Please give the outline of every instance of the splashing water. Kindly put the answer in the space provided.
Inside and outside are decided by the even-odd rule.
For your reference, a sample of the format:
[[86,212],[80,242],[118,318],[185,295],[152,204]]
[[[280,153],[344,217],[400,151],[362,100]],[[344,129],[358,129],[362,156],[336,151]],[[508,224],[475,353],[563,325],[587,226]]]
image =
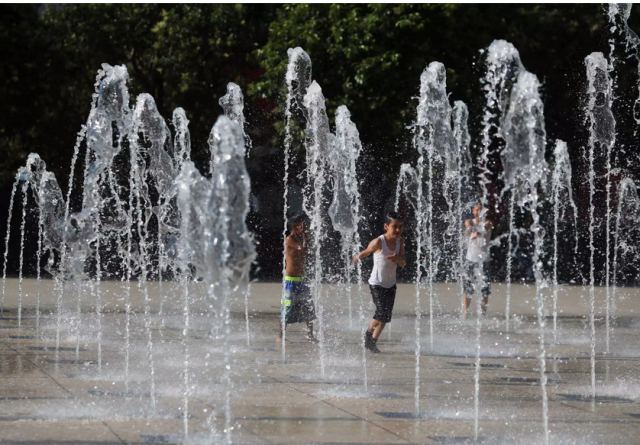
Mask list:
[[414,323],[415,339],[414,344],[415,366],[414,389],[414,405],[415,416],[419,415],[420,409],[419,394],[420,396],[420,388],[421,320],[422,316],[421,301],[422,286],[420,278],[422,274],[421,259],[423,231],[424,227],[423,220],[423,209],[427,208],[424,199],[422,184],[418,171],[423,172],[423,157],[419,155],[417,166],[417,170],[405,162],[401,166],[397,181],[394,205],[394,211],[399,212],[402,199],[413,209],[415,222],[414,231],[416,255],[415,290],[415,303],[414,307],[415,319]]
[[321,298],[321,284],[323,276],[323,263],[321,254],[322,242],[326,236],[326,226],[325,222],[327,202],[325,191],[326,181],[327,162],[334,140],[334,136],[330,131],[328,118],[326,112],[324,96],[318,83],[314,81],[309,87],[303,101],[307,112],[306,174],[307,179],[303,201],[303,208],[310,222],[311,243],[314,253],[310,260],[309,269],[313,271],[313,279],[311,285],[311,290],[318,313],[318,332],[320,343],[319,351],[320,357],[320,370],[323,378],[325,374],[324,339],[322,312],[324,303]]
[[427,154],[427,173],[426,218],[427,226],[425,247],[427,255],[428,272],[427,283],[429,294],[429,323],[430,345],[433,349],[434,333],[434,289],[433,284],[437,267],[437,257],[434,253],[434,177],[434,163],[443,162],[448,176],[453,177],[458,170],[458,155],[451,127],[451,109],[446,91],[446,68],[439,62],[431,62],[421,75],[419,104],[417,108],[416,132],[416,143],[420,152]]
[[[328,157],[328,164],[331,173],[333,196],[328,211],[334,229],[341,234],[341,256],[345,273],[342,277],[341,289],[350,288],[351,276],[353,272],[351,258],[354,254],[355,236],[357,232],[359,220],[359,196],[356,172],[356,162],[361,150],[361,146],[357,129],[351,120],[349,110],[344,106],[340,106],[336,112],[336,136],[335,143],[330,147],[332,151]],[[350,326],[353,327],[352,301],[351,292],[347,290],[348,311]],[[349,286],[344,285],[349,282]]]
[[245,130],[244,103],[244,97],[241,87],[232,82],[228,82],[226,89],[226,94],[219,99],[219,105],[223,108],[225,116],[238,124],[242,131],[245,142],[246,157],[250,157],[252,142]]
[[[241,88],[233,82],[227,83],[227,91],[225,95],[219,99],[219,105],[223,108],[225,116],[237,124],[242,131],[245,143],[246,156],[248,159],[252,147],[252,143],[250,138],[247,134],[245,130],[244,103],[244,97]],[[247,341],[247,345],[250,345],[249,301],[249,295],[250,287],[247,286],[244,293],[245,315],[245,330]],[[213,171],[213,163],[210,170]]]
[[[609,162],[610,158],[610,151],[615,141],[615,120],[611,110],[612,84],[609,74],[609,64],[602,53],[595,52],[586,57],[585,61],[588,85],[587,91],[588,101],[586,110],[586,119],[588,124],[589,136],[589,245],[590,250],[589,269],[590,289],[589,287],[590,304],[591,348],[591,372],[592,400],[595,402],[595,268],[594,258],[595,252],[594,238],[595,234],[595,204],[594,199],[596,191],[595,176],[595,158],[605,152]],[[610,295],[607,291],[607,308],[609,307]],[[607,240],[610,234],[607,229]],[[608,269],[606,279],[608,285]],[[608,249],[607,251],[607,264],[608,262]]]
[[553,332],[554,344],[557,343],[557,308],[559,288],[557,267],[558,265],[558,253],[559,249],[558,244],[559,222],[566,220],[565,215],[569,207],[573,216],[574,242],[574,255],[577,255],[578,243],[578,212],[577,207],[573,199],[572,186],[572,176],[571,165],[566,142],[558,139],[554,149],[554,166],[552,174],[552,187],[551,194],[553,202],[553,231],[554,235],[553,242],[553,326]]
[[[311,60],[307,53],[300,47],[287,49],[288,62],[285,80],[287,91],[285,110],[284,166],[283,183],[283,219],[284,225],[282,235],[284,241],[287,233],[287,223],[290,209],[289,198],[289,186],[290,166],[295,160],[292,155],[293,134],[295,130],[294,115],[299,113],[306,117],[306,109],[303,103],[303,99],[311,82],[311,74],[312,70]],[[281,344],[282,360],[286,362],[286,327],[284,317],[284,310],[281,314],[281,325],[282,339]],[[282,275],[285,276],[285,253],[283,248]]]
[[626,265],[637,266],[638,256],[638,248],[640,237],[640,233],[638,229],[637,219],[640,214],[640,201],[635,183],[629,178],[623,178],[619,185],[613,248],[612,277],[612,306],[610,315],[612,323],[615,321],[616,312],[617,290],[617,281],[619,274],[621,268],[624,271]]
[[463,275],[465,244],[463,233],[464,229],[462,215],[462,204],[465,199],[465,189],[469,190],[471,185],[470,181],[472,172],[472,163],[469,149],[471,140],[468,128],[468,110],[466,104],[461,101],[455,101],[452,113],[452,122],[453,136],[455,143],[456,149],[457,170],[451,170],[452,179],[446,178],[450,181],[454,179],[456,184],[455,209],[451,218],[451,229],[456,231],[455,236],[457,239],[457,262],[455,265],[456,277],[458,281],[459,289],[459,299],[461,303],[461,313],[465,312],[463,298],[464,292],[463,279]]
[[615,74],[614,67],[615,69],[614,49],[615,43],[614,36],[616,32],[621,31],[625,38],[625,49],[635,57],[637,64],[638,79],[637,83],[638,95],[633,106],[633,115],[636,125],[640,125],[640,38],[631,28],[628,24],[631,12],[632,5],[621,3],[610,3],[608,6],[608,16],[611,36],[609,40],[610,50],[610,63],[612,75]]
[[[485,103],[483,111],[481,137],[480,171],[479,182],[482,189],[482,197],[483,205],[488,206],[495,196],[488,188],[491,181],[490,160],[504,142],[503,135],[500,129],[507,109],[512,87],[516,80],[519,72],[524,69],[517,49],[509,42],[502,40],[494,40],[488,48],[486,59],[487,70],[482,82],[485,95]],[[506,331],[509,332],[511,311],[510,305],[511,297],[512,246],[514,214],[514,202],[515,198],[512,194],[509,206],[509,229],[506,262],[506,282],[505,319]]]
[[[333,181],[333,197],[328,211],[333,226],[341,235],[341,255],[344,273],[341,288],[345,290],[347,294],[350,327],[352,327],[352,280],[354,269],[352,258],[358,251],[360,244],[359,226],[361,217],[359,183],[357,176],[356,164],[362,150],[358,131],[351,119],[351,114],[346,106],[339,106],[336,112],[336,128],[335,143],[331,146],[332,150],[329,160]],[[358,318],[361,326],[365,325],[364,305],[362,287],[362,270],[360,262],[355,265],[358,299]],[[368,392],[368,380],[366,350],[363,331],[361,336],[363,378],[364,392]]]
[[548,168],[544,157],[546,141],[543,106],[539,91],[540,85],[536,76],[526,71],[521,71],[512,89],[509,108],[505,117],[502,131],[505,137],[505,150],[503,154],[503,162],[505,162],[506,184],[517,189],[517,195],[523,200],[518,202],[520,206],[528,208],[532,216],[533,221],[530,229],[534,238],[533,266],[536,285],[536,299],[539,334],[539,355],[540,385],[542,396],[542,412],[545,444],[549,444],[549,432],[545,340],[544,300],[542,290],[547,285],[543,275],[543,257],[544,231],[540,221],[538,188],[544,186]]

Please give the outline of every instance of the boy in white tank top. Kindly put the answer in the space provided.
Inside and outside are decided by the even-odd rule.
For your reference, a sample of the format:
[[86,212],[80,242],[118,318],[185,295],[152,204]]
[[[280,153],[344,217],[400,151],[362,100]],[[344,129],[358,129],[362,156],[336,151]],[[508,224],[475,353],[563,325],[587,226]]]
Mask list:
[[353,261],[355,263],[373,253],[374,263],[369,282],[372,297],[376,310],[372,320],[365,334],[364,344],[366,348],[375,353],[380,353],[376,343],[385,326],[391,319],[396,293],[396,274],[397,266],[404,267],[405,263],[404,241],[401,236],[404,226],[404,221],[396,212],[390,212],[385,216],[384,233],[370,242],[366,249],[354,256]]

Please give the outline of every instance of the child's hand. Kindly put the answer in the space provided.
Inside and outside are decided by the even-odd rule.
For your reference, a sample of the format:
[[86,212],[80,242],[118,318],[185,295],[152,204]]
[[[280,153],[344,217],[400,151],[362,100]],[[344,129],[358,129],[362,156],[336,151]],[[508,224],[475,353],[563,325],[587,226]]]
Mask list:
[[470,236],[470,239],[476,239],[478,236],[478,232],[472,232]]
[[352,259],[352,262],[354,265],[358,263],[360,259],[359,254],[355,255]]
[[399,262],[401,258],[399,254],[395,254],[397,255],[392,255],[385,257],[389,260],[395,263],[397,263]]

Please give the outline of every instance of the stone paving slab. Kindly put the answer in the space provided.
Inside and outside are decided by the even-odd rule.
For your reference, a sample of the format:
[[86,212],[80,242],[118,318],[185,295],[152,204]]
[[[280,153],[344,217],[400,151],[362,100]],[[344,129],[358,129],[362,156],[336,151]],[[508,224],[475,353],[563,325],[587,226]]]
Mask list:
[[[276,339],[279,284],[254,284],[248,345],[241,301],[234,302],[227,343],[210,338],[211,317],[195,306],[185,344],[181,307],[167,297],[160,315],[161,290],[151,284],[152,316],[145,321],[138,299],[131,318],[128,354],[125,338],[125,321],[119,283],[105,283],[105,310],[99,320],[87,297],[82,301],[80,319],[70,300],[61,319],[60,346],[56,351],[57,318],[46,281],[41,290],[41,303],[45,310],[37,321],[32,306],[25,305],[20,327],[11,294],[0,320],[0,443],[50,444],[147,444],[152,443],[225,444],[225,424],[229,423],[234,444],[376,444],[389,443],[440,444],[537,444],[543,441],[538,329],[531,305],[531,289],[513,285],[515,315],[508,333],[500,310],[503,289],[497,286],[488,317],[481,320],[478,418],[475,414],[476,319],[473,315],[462,321],[457,314],[457,294],[439,285],[440,301],[434,319],[423,313],[420,338],[419,415],[415,410],[416,343],[411,286],[400,286],[398,310],[379,343],[382,355],[362,354],[359,321],[331,306],[322,331],[323,343],[315,346],[306,341],[304,327],[295,325],[288,329],[285,353]],[[598,305],[596,356],[596,400],[591,399],[590,333],[584,297],[575,286],[564,293],[555,344],[550,319],[545,334],[547,387],[551,444],[640,444],[640,375],[637,370],[640,357],[640,294],[626,288],[627,300],[620,306],[609,353],[604,350],[604,322]],[[185,397],[185,346],[188,351],[189,390]],[[35,284],[27,281],[23,301],[29,303]],[[185,438],[184,405],[188,403],[188,434]],[[363,357],[366,361],[367,391],[364,387]]]
[[24,444],[89,444],[104,445],[119,444],[123,443],[104,422],[97,420],[68,420],[52,422],[45,420],[17,420],[15,421],[0,421],[0,429],[2,433],[0,443],[7,444],[11,443]]

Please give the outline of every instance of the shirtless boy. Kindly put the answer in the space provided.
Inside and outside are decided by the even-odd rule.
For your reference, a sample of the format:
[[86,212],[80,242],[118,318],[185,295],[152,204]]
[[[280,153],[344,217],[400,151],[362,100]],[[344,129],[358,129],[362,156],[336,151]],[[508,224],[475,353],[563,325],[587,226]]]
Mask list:
[[284,242],[285,260],[285,274],[283,282],[283,294],[281,302],[281,313],[280,336],[281,338],[287,324],[305,322],[308,330],[307,335],[308,340],[313,342],[317,341],[313,334],[313,321],[316,317],[314,306],[310,291],[304,279],[304,266],[306,250],[305,219],[303,215],[297,215],[288,220],[288,232]]

